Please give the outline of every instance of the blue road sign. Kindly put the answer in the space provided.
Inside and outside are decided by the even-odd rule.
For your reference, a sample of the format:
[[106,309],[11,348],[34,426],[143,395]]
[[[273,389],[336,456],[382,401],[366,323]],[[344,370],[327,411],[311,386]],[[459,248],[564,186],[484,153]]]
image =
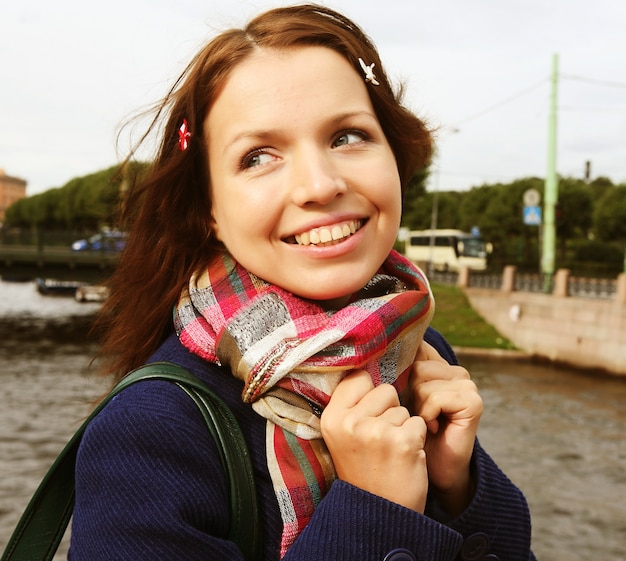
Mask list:
[[537,226],[541,224],[542,218],[541,207],[537,206],[525,206],[523,211],[524,225],[535,225]]

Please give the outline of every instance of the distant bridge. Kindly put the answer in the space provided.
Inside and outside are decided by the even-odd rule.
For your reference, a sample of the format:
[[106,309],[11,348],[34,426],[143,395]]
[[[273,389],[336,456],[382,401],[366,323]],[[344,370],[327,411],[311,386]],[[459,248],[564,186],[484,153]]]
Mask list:
[[49,246],[5,245],[0,245],[0,276],[6,279],[25,280],[39,278],[80,281],[94,283],[101,281],[112,273],[119,258],[119,254],[111,251],[73,251],[69,248]]

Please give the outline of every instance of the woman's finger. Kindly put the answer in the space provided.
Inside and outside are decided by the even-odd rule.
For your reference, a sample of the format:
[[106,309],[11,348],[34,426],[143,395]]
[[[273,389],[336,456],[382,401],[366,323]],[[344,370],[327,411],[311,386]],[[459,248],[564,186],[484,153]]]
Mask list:
[[357,404],[361,399],[371,391],[374,387],[370,374],[364,370],[356,370],[347,374],[341,381],[333,392],[329,406],[333,403],[337,406],[344,408],[350,408]]
[[416,354],[416,361],[427,361],[432,360],[448,364],[446,360],[440,355],[434,347],[425,341],[423,341],[420,345]]
[[483,407],[482,399],[478,393],[476,386],[471,380],[460,380],[451,382],[443,381],[435,381],[422,384],[416,390],[416,413],[425,419],[430,428],[443,414],[449,420],[458,422],[463,419],[472,420],[481,416]]

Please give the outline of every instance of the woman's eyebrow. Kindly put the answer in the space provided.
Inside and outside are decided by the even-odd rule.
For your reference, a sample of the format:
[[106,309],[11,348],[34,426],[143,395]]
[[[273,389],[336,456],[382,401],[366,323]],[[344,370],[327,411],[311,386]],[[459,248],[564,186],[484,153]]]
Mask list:
[[368,110],[357,110],[355,111],[348,111],[340,113],[336,115],[329,119],[329,123],[333,124],[337,124],[344,121],[352,118],[363,117],[373,118],[371,119],[377,120],[376,115],[372,111]]
[[249,130],[243,130],[239,132],[231,139],[224,144],[222,152],[225,153],[233,146],[243,141],[253,140],[255,142],[264,142],[274,137],[279,133],[279,129],[251,129]]

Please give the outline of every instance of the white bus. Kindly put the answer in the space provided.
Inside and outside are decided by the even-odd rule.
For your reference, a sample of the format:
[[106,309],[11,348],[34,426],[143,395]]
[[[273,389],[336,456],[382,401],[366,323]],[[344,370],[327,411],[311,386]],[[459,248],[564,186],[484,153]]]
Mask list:
[[405,256],[415,262],[430,264],[435,271],[459,271],[462,266],[467,266],[470,270],[481,271],[485,270],[487,266],[487,256],[491,251],[491,244],[484,242],[479,236],[453,229],[440,229],[436,230],[411,231],[405,235]]

